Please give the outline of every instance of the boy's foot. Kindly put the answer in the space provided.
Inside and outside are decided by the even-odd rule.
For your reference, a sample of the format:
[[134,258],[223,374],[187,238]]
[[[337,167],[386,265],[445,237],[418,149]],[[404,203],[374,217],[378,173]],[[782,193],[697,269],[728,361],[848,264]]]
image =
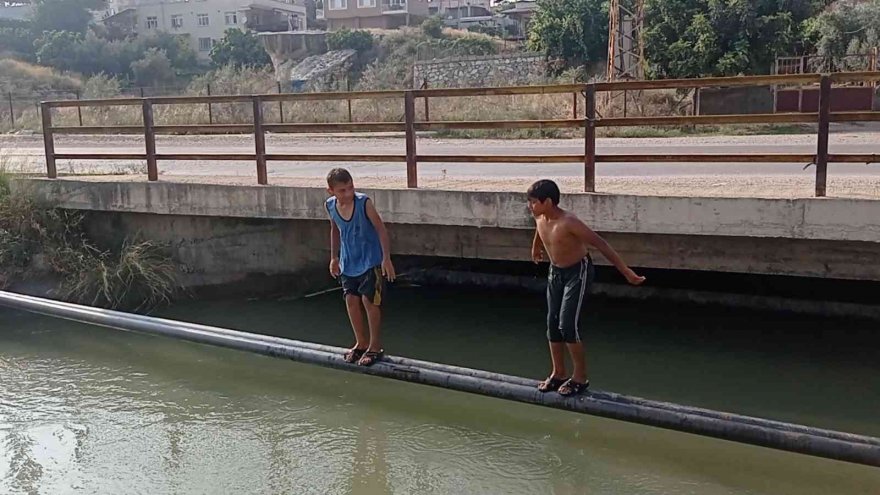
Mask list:
[[351,348],[344,356],[344,361],[351,364],[356,363],[359,361],[366,351],[366,349]]
[[541,393],[556,391],[567,381],[563,378],[556,378],[552,376],[549,376],[542,382],[536,387]]
[[377,351],[366,351],[363,355],[358,362],[358,365],[367,367],[371,366],[380,360],[384,357],[384,350]]
[[581,394],[588,389],[590,383],[589,380],[583,383],[577,382],[571,379],[569,379],[558,388],[558,393],[563,396],[567,397]]

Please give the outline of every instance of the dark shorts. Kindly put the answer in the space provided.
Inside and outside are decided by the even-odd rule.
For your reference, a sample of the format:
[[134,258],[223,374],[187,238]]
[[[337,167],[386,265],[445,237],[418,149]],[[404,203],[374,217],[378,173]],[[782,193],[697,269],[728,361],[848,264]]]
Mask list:
[[340,278],[344,296],[350,296],[366,297],[374,306],[381,306],[384,295],[385,281],[382,275],[381,267],[377,266],[358,276],[352,277],[341,275]]
[[578,322],[583,303],[594,275],[594,270],[591,259],[587,256],[579,263],[567,268],[562,268],[551,265],[549,270],[547,290],[548,313],[547,318],[547,337],[550,342],[557,342],[576,343],[582,341],[578,329]]

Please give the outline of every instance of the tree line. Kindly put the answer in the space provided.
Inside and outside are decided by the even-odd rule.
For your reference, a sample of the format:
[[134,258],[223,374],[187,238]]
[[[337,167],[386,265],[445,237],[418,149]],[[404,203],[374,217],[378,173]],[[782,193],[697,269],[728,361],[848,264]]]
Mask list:
[[[868,53],[877,47],[880,30],[880,0],[830,2],[826,0],[646,0],[643,37],[647,76],[654,78],[675,78],[763,74],[769,73],[776,56],[811,54],[832,58]],[[538,8],[531,25],[528,41],[532,49],[546,53],[548,58],[563,59],[569,67],[585,67],[607,59],[609,12],[606,0],[538,0]]]
[[211,64],[200,64],[195,53],[184,37],[159,31],[137,36],[103,24],[93,22],[93,12],[103,9],[105,0],[36,0],[31,3],[28,18],[21,20],[0,20],[0,57],[9,57],[87,76],[102,74],[118,78],[140,86],[162,86],[174,84],[179,78],[187,79],[210,68],[228,65],[264,66],[270,64],[269,57],[253,33],[231,28],[211,51]]
[[[647,76],[653,78],[676,78],[768,73],[777,55],[814,54],[832,58],[869,53],[880,45],[880,0],[843,0],[836,2],[825,0],[646,0],[643,36]],[[33,2],[29,17],[24,20],[0,20],[0,56],[8,56],[54,68],[88,75],[105,74],[145,86],[167,85],[211,67],[199,66],[196,55],[181,36],[161,32],[134,36],[93,21],[92,12],[103,9],[104,0],[21,0]],[[537,9],[530,25],[527,43],[532,50],[543,52],[549,59],[562,61],[561,69],[584,68],[603,62],[607,55],[609,13],[607,0],[538,0]],[[267,66],[271,61],[254,34],[232,28],[211,52],[212,66]]]

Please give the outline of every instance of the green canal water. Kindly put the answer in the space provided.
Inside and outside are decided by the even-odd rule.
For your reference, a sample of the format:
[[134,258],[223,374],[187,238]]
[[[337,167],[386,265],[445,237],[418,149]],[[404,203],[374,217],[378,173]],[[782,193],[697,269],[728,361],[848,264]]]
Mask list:
[[[236,351],[93,327],[0,308],[0,493],[47,494],[205,493],[310,494],[880,494],[880,469],[865,467],[356,374],[323,369]],[[671,304],[641,303],[597,299],[590,302],[583,323],[593,385],[606,390],[859,433],[880,436],[880,334],[877,323]],[[549,371],[540,294],[435,287],[393,289],[387,306],[386,350],[393,354],[538,378]],[[161,311],[159,316],[342,346],[352,342],[339,293],[292,301],[232,300],[182,303]]]

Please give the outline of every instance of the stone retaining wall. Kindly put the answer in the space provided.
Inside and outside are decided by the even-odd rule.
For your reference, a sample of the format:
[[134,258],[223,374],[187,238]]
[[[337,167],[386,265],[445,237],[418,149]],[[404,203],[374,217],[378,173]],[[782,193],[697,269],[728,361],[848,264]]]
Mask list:
[[543,55],[529,54],[511,54],[507,55],[454,58],[415,62],[414,67],[413,86],[420,87],[426,80],[429,87],[472,87],[502,85],[525,85],[543,79],[546,72],[546,63]]

